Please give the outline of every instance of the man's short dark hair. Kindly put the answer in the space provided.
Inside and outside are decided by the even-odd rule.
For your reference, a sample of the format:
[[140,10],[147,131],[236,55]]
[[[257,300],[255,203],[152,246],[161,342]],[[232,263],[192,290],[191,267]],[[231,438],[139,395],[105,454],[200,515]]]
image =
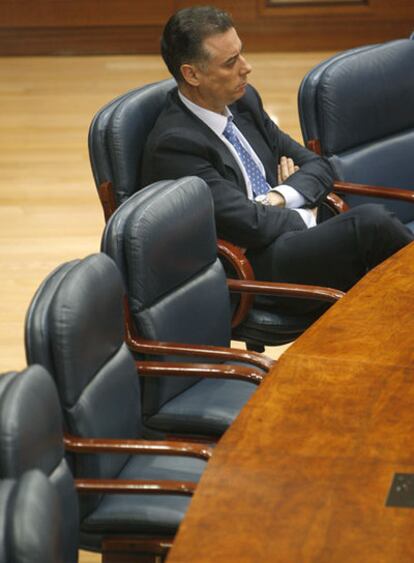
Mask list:
[[208,59],[208,54],[204,51],[202,46],[205,39],[213,35],[223,33],[234,26],[231,16],[226,12],[211,6],[194,6],[196,7],[185,8],[178,11],[170,18],[165,26],[161,40],[161,54],[168,69],[175,79],[179,82],[183,80],[180,69],[181,65],[186,63],[203,62]]

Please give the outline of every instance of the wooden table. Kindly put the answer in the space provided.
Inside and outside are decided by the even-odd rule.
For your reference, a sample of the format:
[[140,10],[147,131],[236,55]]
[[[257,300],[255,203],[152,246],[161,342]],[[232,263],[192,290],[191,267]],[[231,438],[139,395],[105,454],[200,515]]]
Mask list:
[[414,505],[414,481],[407,474],[414,474],[414,243],[368,274],[288,349],[219,443],[199,486],[168,558],[168,563],[289,562],[414,562],[414,509],[386,505],[394,474],[399,474],[392,503]]

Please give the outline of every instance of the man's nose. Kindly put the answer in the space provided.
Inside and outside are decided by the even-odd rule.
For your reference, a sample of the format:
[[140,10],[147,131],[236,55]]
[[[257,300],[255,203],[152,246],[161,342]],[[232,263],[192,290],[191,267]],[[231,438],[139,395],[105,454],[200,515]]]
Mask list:
[[252,71],[252,67],[242,55],[241,57],[241,61],[242,63],[241,68],[241,72],[243,75],[247,75],[248,74]]

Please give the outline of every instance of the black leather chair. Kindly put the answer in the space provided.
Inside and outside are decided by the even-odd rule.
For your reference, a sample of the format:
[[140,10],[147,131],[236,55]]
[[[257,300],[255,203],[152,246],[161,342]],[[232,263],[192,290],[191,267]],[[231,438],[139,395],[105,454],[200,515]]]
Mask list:
[[[0,563],[62,563],[64,560],[62,556],[62,533],[64,521],[60,508],[58,495],[54,487],[40,470],[33,470],[25,473],[17,480],[10,479],[0,480]],[[76,554],[70,563],[76,563],[77,558]]]
[[19,479],[27,470],[38,469],[46,475],[58,494],[60,514],[65,515],[61,545],[60,560],[71,563],[77,560],[77,555],[79,534],[78,529],[78,506],[72,474],[64,457],[60,407],[57,399],[56,390],[50,377],[41,366],[33,366],[21,372],[10,372],[0,377],[0,479]]
[[[159,552],[164,544],[170,545],[189,503],[188,495],[192,494],[212,451],[206,444],[143,440],[140,387],[134,360],[123,339],[123,289],[121,277],[114,263],[103,253],[61,265],[45,280],[36,293],[28,310],[25,333],[28,364],[41,364],[52,375],[44,382],[45,370],[41,367],[44,388],[55,380],[62,410],[66,449],[72,453],[71,462],[79,491],[91,493],[96,489],[97,494],[80,495],[80,546],[85,549],[112,552],[114,540],[120,544],[127,538],[125,548],[135,543],[135,551],[149,548]],[[20,440],[19,444],[38,444],[40,431],[36,430],[37,420],[44,421],[42,429],[49,432],[56,425],[53,443],[63,453],[63,446],[57,435],[62,426],[57,395],[54,404],[45,404],[45,391],[33,382],[32,396],[35,392],[37,401],[24,400],[25,409],[19,414],[28,437]],[[5,419],[7,413],[19,411],[10,400],[0,416]],[[37,451],[44,453],[44,448],[34,446]],[[147,542],[152,539],[156,542],[148,547]],[[121,494],[125,489],[134,494]]]
[[[175,81],[171,79],[147,85],[129,92],[117,98],[98,111],[91,124],[89,134],[89,153],[94,178],[107,221],[116,208],[143,187],[139,181],[142,156],[147,137],[164,105],[168,93],[175,85]],[[280,307],[270,305],[268,299],[260,301],[257,297],[254,304],[250,295],[243,293],[235,301],[238,305],[233,317],[233,331],[232,338],[246,343],[248,349],[264,351],[264,345],[279,345],[294,341],[320,314],[289,315],[282,312]],[[253,271],[247,259],[240,249],[225,241],[217,241],[220,254],[232,276],[254,280]],[[291,286],[293,292],[301,286]],[[286,287],[286,293],[291,289]]]
[[[64,411],[65,430],[71,434],[91,437],[98,431],[102,436],[135,437],[146,430],[139,423],[141,409],[139,382],[132,354],[123,342],[124,334],[123,307],[124,293],[121,276],[114,262],[106,254],[102,253],[62,265],[49,276],[39,288],[30,305],[26,320],[26,347],[28,364],[39,363],[46,367],[56,380]],[[170,434],[202,435],[213,439],[223,433],[261,380],[264,373],[272,363],[260,355],[244,351],[210,348],[202,353],[202,364],[176,362],[181,350],[179,345],[166,356],[168,363],[156,361],[163,352],[156,348],[155,361],[137,361],[139,373],[143,376],[143,411],[148,428],[166,431]],[[148,389],[152,389],[161,374],[172,391],[163,390],[162,397],[149,399]],[[164,406],[159,416],[162,421],[165,412],[166,424],[152,425],[147,412],[159,402]],[[218,307],[223,306],[222,317],[229,308],[227,290],[224,280],[224,300],[218,302]],[[107,416],[122,403],[123,424],[114,416]],[[222,329],[221,317],[217,321],[215,341],[219,341]],[[196,341],[199,328],[187,326],[186,330]],[[184,389],[191,402],[191,411],[185,410]],[[185,349],[192,359],[197,355],[197,347]],[[102,401],[101,412],[94,419],[99,395]],[[171,323],[161,321],[163,329],[171,331]],[[185,319],[171,322],[178,328],[185,323]],[[188,310],[187,319],[191,318],[196,311]],[[64,308],[68,317],[60,320]],[[197,377],[205,376],[197,385]],[[111,471],[121,471],[117,465]],[[170,409],[177,415],[168,415]],[[91,394],[95,387],[96,398]],[[211,322],[215,322],[212,311]],[[149,347],[155,346],[151,340]]]
[[369,200],[383,203],[397,214],[410,229],[414,231],[414,127],[414,42],[408,38],[380,44],[365,46],[340,53],[321,63],[307,73],[300,86],[298,97],[299,112],[303,138],[307,145],[329,159],[335,168],[338,180],[332,189],[342,195],[350,207]]
[[[163,181],[144,188],[132,196],[117,209],[107,223],[102,240],[102,250],[112,257],[122,274],[127,292],[130,318],[128,343],[138,354],[163,356],[165,361],[172,362],[186,355],[190,362],[201,356],[206,361],[226,361],[230,364],[252,363],[267,369],[263,355],[229,348],[231,336],[231,315],[229,287],[240,291],[244,289],[258,293],[283,294],[284,284],[227,280],[223,267],[217,255],[213,206],[210,190],[204,181],[196,177],[189,177],[174,181]],[[177,428],[182,432],[195,431],[203,433],[213,430],[217,436],[224,431],[254,390],[253,384],[230,380],[145,378],[143,395],[143,410],[146,423],[151,428],[167,432]],[[320,291],[320,297],[335,300],[341,293]]]

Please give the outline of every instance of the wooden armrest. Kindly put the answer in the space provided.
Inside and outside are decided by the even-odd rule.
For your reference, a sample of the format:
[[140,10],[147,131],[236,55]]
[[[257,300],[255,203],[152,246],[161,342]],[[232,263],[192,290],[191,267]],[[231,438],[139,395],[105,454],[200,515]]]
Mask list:
[[351,194],[385,198],[388,199],[395,199],[414,203],[414,191],[399,188],[376,186],[354,183],[343,182],[335,181],[333,187],[334,190],[345,194]]
[[[369,196],[376,197],[381,197],[387,199],[395,199],[410,202],[414,202],[414,191],[399,188],[389,187],[375,186],[363,184],[335,181],[333,187],[334,191],[338,191],[339,193]],[[321,145],[319,139],[312,139],[307,142],[307,147],[314,152],[320,155],[322,154]]]
[[182,441],[142,440],[125,439],[127,440],[111,439],[83,438],[65,434],[64,439],[64,444],[66,450],[78,453],[122,453],[152,455],[177,455],[187,457],[193,457],[209,461],[214,449],[202,443]]
[[181,343],[154,341],[141,339],[133,336],[129,333],[127,333],[126,343],[133,352],[148,355],[155,355],[200,356],[204,359],[216,359],[223,362],[228,361],[234,361],[247,363],[259,367],[267,372],[274,365],[275,360],[256,352],[233,348],[220,347],[205,345],[198,345]]
[[102,205],[104,214],[105,222],[107,222],[117,207],[114,194],[112,183],[108,181],[101,183],[98,189],[98,195]]
[[231,264],[234,268],[237,274],[240,279],[255,279],[254,273],[251,265],[245,254],[245,249],[237,246],[227,241],[221,239],[217,239],[217,246],[219,254],[228,259]]
[[339,214],[344,212],[348,210],[349,209],[349,205],[336,194],[332,192],[326,196],[326,202],[327,202],[329,206],[335,213]]
[[191,482],[167,480],[163,481],[125,480],[95,479],[75,479],[75,486],[77,491],[84,494],[88,493],[123,494],[175,494],[179,495],[190,496],[194,494],[196,487],[196,483]]
[[342,291],[335,289],[320,286],[304,285],[298,285],[289,283],[267,282],[227,279],[227,283],[231,291],[240,292],[245,292],[257,294],[261,294],[308,299],[313,299],[322,301],[335,302],[345,295]]
[[250,382],[256,384],[260,384],[263,379],[265,374],[253,367],[227,364],[208,364],[153,362],[140,361],[135,362],[140,376],[172,376],[201,377],[221,379],[232,379]]
[[[219,239],[217,241],[218,253],[229,262],[239,279],[245,279],[254,280],[255,276],[251,265],[245,254],[245,250],[227,241]],[[232,322],[232,328],[240,324],[246,316],[253,303],[253,296],[246,294],[242,294],[233,315]]]
[[102,547],[102,563],[120,563],[120,553],[128,552],[126,554],[135,553],[148,553],[165,557],[165,556],[172,547],[173,543],[173,538],[163,537],[158,537],[141,538],[134,536],[129,536],[122,534],[122,536],[116,537],[117,536],[103,538],[101,543]]

